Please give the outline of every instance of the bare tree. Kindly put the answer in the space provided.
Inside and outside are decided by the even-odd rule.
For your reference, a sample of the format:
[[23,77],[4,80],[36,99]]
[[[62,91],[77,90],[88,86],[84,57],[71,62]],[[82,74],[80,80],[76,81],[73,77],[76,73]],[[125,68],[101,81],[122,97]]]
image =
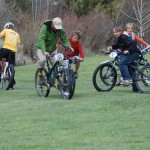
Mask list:
[[[128,0],[124,0],[127,7],[128,8],[130,8],[130,10],[128,9],[129,10],[128,13],[126,9],[123,10],[125,11],[122,11],[122,13],[135,22],[137,26],[139,32],[139,36],[142,38],[144,34],[148,33],[149,31],[150,33],[150,1],[148,0],[134,0],[129,2]],[[134,13],[134,14],[131,13],[133,9]]]

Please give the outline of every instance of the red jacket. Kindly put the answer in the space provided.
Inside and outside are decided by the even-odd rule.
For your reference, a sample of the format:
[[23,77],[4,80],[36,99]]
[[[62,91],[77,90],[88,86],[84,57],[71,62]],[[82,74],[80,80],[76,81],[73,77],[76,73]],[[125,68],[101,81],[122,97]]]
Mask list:
[[[66,58],[70,58],[74,56],[78,56],[79,54],[80,58],[84,58],[84,53],[80,42],[79,41],[75,43],[72,41],[72,38],[68,38],[68,39],[70,42],[71,46],[74,50],[75,51],[70,54],[68,54],[64,57]],[[68,49],[63,50],[66,51],[68,51]]]

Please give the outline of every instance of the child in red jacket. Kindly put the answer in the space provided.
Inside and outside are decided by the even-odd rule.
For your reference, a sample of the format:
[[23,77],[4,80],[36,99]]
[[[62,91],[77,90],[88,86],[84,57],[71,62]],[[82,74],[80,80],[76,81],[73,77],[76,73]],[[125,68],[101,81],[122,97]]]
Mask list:
[[[71,36],[71,37],[68,38],[69,42],[70,40],[71,47],[75,50],[72,52],[70,52],[70,50],[66,49],[63,51],[67,52],[69,51],[69,54],[65,55],[65,58],[71,58],[75,56],[79,56],[80,58],[81,63],[83,60],[84,62],[84,52],[82,48],[82,46],[79,40],[81,39],[81,32],[79,31],[74,31]],[[78,71],[80,66],[80,62],[76,62],[75,67],[75,77],[78,78]],[[60,43],[60,42],[61,41],[57,42]]]

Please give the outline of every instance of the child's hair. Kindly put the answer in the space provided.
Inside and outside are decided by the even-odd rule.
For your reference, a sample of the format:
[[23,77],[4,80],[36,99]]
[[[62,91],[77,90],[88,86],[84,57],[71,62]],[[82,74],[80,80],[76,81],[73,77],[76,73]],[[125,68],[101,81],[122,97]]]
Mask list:
[[125,31],[126,30],[129,28],[135,29],[133,28],[135,28],[135,24],[133,23],[127,23],[125,27]]
[[122,32],[123,31],[121,27],[119,26],[117,26],[112,29],[115,30],[117,32]]
[[82,31],[77,30],[73,32],[71,36],[72,38],[75,34],[79,37],[77,38],[80,39],[82,35],[81,32]]

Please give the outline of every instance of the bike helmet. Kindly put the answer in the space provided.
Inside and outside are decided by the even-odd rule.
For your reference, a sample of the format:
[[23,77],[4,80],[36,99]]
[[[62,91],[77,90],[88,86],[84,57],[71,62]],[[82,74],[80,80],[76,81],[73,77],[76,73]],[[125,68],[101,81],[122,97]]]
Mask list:
[[9,22],[4,25],[4,29],[9,29],[14,27],[14,24],[10,22]]

